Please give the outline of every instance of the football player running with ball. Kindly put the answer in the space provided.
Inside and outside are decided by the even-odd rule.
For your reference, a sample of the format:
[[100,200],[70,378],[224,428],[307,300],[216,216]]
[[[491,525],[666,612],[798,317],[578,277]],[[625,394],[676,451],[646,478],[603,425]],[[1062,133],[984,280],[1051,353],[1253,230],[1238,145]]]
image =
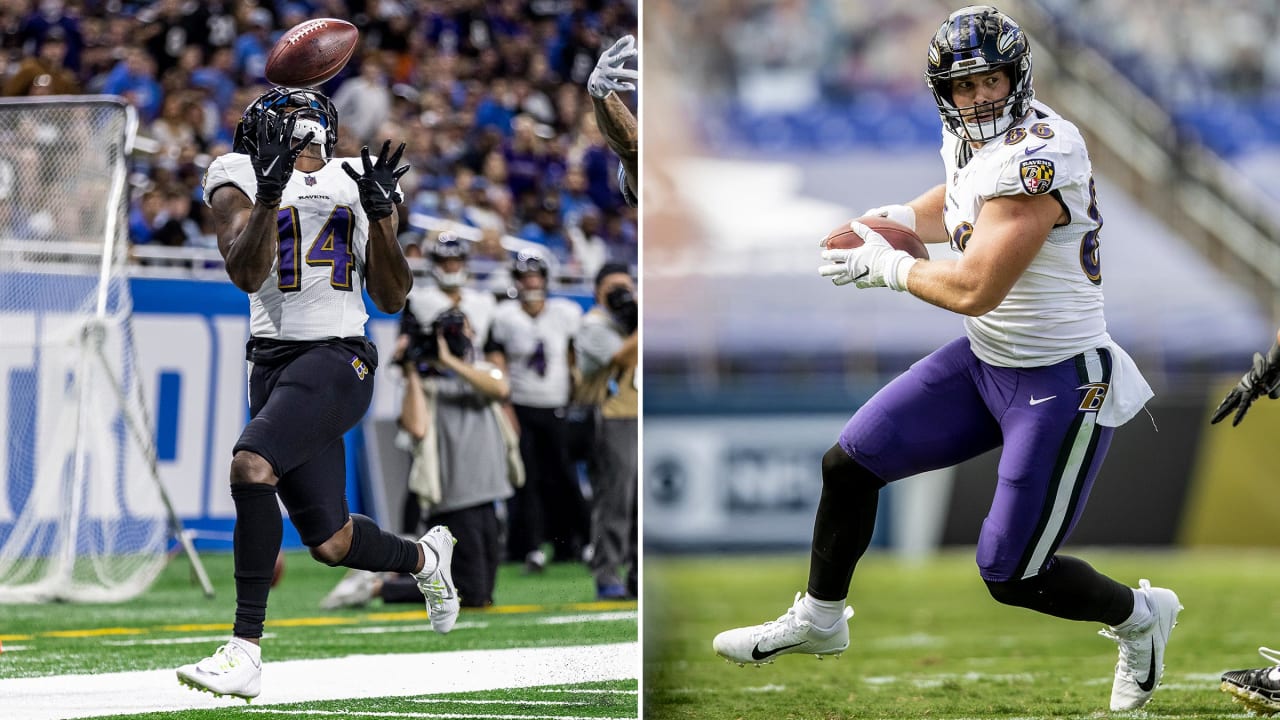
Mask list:
[[334,160],[339,118],[328,98],[315,91],[276,87],[257,98],[246,110],[236,132],[233,152],[215,159],[205,176],[203,196],[212,209],[220,249],[232,282],[250,296],[251,338],[248,344],[250,420],[234,447],[229,484],[235,508],[234,557],[237,605],[232,639],[207,658],[176,670],[179,682],[199,690],[251,699],[260,693],[262,636],[270,584],[283,530],[278,497],[314,558],[331,566],[414,573],[423,591],[433,629],[444,634],[453,627],[460,604],[449,572],[454,540],[446,527],[434,527],[416,543],[382,530],[369,517],[348,514],[343,434],[357,423],[370,405],[378,352],[365,336],[364,288],[381,311],[395,313],[403,307],[413,278],[397,242],[398,180],[409,166],[397,168],[404,146],[391,153],[389,140],[373,160],[366,146],[360,159]]
[[868,211],[911,226],[926,243],[951,243],[956,259],[916,260],[859,222],[851,225],[865,243],[854,249],[824,251],[820,275],[858,288],[887,287],[965,316],[966,334],[921,360],[882,389],[854,414],[822,461],[823,487],[815,521],[807,590],[777,621],[727,631],[714,638],[714,650],[733,662],[760,664],[786,653],[838,654],[849,645],[847,594],[856,564],[871,542],[880,488],[889,482],[958,463],[1003,445],[994,495],[977,543],[977,565],[991,596],[999,602],[1066,619],[1103,623],[1102,634],[1120,645],[1109,707],[1114,711],[1136,709],[1148,702],[1163,673],[1165,648],[1181,606],[1174,592],[1141,581],[1135,590],[1101,574],[1084,561],[1057,553],[1080,517],[1116,427],[1135,416],[1153,394],[1132,360],[1108,335],[1104,319],[1099,234],[1102,224],[1085,143],[1075,126],[1033,98],[1031,50],[1025,34],[1010,17],[990,6],[970,6],[951,13],[929,44],[926,76],[942,119],[945,181],[907,203]]

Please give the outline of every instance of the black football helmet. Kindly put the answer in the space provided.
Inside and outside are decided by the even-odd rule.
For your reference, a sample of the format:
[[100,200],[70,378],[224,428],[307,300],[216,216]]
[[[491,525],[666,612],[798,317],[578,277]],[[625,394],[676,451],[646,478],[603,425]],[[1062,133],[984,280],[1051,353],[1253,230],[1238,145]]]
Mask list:
[[[318,137],[323,132],[325,157],[332,158],[338,137],[338,112],[326,96],[316,90],[281,87],[274,87],[253,101],[245,110],[237,126],[233,142],[233,151],[252,155],[257,151],[258,123],[265,116],[296,115],[300,121],[295,130],[295,136],[303,135],[308,131],[315,131]],[[303,120],[313,121],[316,126],[306,123],[304,128]]]
[[434,240],[429,250],[429,255],[433,262],[431,272],[440,287],[444,289],[453,289],[465,285],[469,278],[469,273],[465,267],[456,272],[446,272],[441,269],[440,264],[443,260],[454,258],[460,258],[465,262],[469,254],[469,242],[450,231],[442,231]]
[[[999,136],[1027,113],[1034,96],[1030,44],[1024,32],[1011,18],[992,6],[976,5],[956,10],[941,25],[929,45],[926,79],[934,97],[945,128],[962,139],[977,142],[985,142]],[[953,101],[952,84],[955,79],[978,73],[987,73],[999,68],[1008,69],[1012,90],[1005,100],[958,108]],[[978,116],[993,109],[1002,102],[1004,107],[990,120],[979,121]]]
[[549,269],[546,261],[537,251],[525,249],[518,252],[513,262],[512,269],[513,279],[519,280],[522,276],[532,273],[539,273],[544,279],[548,279]]
[[[546,260],[535,250],[525,249],[518,252],[513,262],[511,270],[512,277],[515,282],[515,297],[523,302],[536,302],[546,299],[546,285],[549,275],[549,267]],[[542,286],[533,288],[527,286],[525,277],[534,274],[540,275],[543,280]]]

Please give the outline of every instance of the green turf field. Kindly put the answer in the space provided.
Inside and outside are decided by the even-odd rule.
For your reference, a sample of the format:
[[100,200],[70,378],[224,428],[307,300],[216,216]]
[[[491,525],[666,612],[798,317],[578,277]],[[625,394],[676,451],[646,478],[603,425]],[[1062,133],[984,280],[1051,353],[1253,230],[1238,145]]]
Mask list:
[[[431,633],[422,604],[383,605],[379,600],[363,609],[321,611],[317,604],[345,572],[316,563],[304,552],[289,553],[282,583],[272,591],[263,646],[264,663],[306,659],[335,658],[366,654],[441,653],[475,650],[541,649],[636,642],[637,634],[636,602],[595,602],[593,580],[584,565],[550,565],[544,575],[523,575],[519,564],[502,567],[495,594],[498,606],[482,610],[463,609],[454,631],[447,635]],[[186,558],[175,558],[150,590],[132,602],[116,605],[39,604],[0,606],[0,717],[12,717],[3,702],[5,679],[163,669],[167,671],[206,656],[230,635],[235,605],[229,552],[203,555],[218,596],[207,600],[192,582]],[[286,716],[332,717],[401,712],[410,716],[499,717],[542,706],[558,708],[551,715],[567,717],[636,717],[638,679],[539,688],[509,689],[523,684],[514,680],[504,688],[500,668],[493,668],[498,680],[490,692],[284,704],[264,707],[226,699],[224,710],[165,713],[145,716],[202,718]]]
[[[637,717],[637,681],[593,683],[425,696],[321,701],[260,707],[245,703],[228,704],[225,708],[145,714],[147,720],[266,720],[292,718],[496,718],[515,718],[616,719]],[[103,716],[103,720],[140,717],[136,715]]]
[[[1060,620],[997,604],[986,594],[970,552],[955,552],[912,565],[882,554],[862,560],[852,586],[851,648],[841,658],[820,660],[810,655],[780,657],[776,663],[758,668],[728,664],[711,650],[711,640],[720,630],[772,620],[783,613],[806,584],[808,553],[783,556],[644,557],[644,713],[647,718],[735,719],[740,718],[1019,718],[1106,718],[1117,645],[1095,633],[1101,625]],[[1142,554],[1087,550],[1075,552],[1102,571],[1134,586],[1142,576],[1177,591],[1185,608],[1168,645],[1164,683],[1144,710],[1116,717],[1173,718],[1246,717],[1244,709],[1218,690],[1218,677],[1223,670],[1267,665],[1256,653],[1258,645],[1280,645],[1280,552],[1227,551]]]

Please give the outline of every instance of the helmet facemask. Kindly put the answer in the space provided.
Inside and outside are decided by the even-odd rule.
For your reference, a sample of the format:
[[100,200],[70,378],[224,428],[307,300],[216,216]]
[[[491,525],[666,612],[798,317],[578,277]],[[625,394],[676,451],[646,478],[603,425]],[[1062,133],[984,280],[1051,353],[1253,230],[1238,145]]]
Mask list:
[[315,134],[311,144],[321,144],[322,157],[327,160],[331,158],[337,141],[338,125],[337,111],[327,97],[315,90],[278,87],[274,87],[253,101],[246,109],[236,130],[232,148],[237,152],[252,154],[257,151],[258,123],[266,116],[276,117],[290,115],[297,117],[293,137],[300,139],[310,132]]
[[[994,8],[987,6],[972,6],[955,12],[942,24],[930,44],[926,80],[934,95],[940,116],[947,130],[961,138],[973,142],[985,142],[1000,136],[1029,112],[1033,96],[1030,47],[1025,35],[1013,20]],[[1010,92],[1004,99],[958,108],[953,99],[953,84],[957,79],[1004,69],[1009,78]],[[994,115],[979,120],[993,111]]]

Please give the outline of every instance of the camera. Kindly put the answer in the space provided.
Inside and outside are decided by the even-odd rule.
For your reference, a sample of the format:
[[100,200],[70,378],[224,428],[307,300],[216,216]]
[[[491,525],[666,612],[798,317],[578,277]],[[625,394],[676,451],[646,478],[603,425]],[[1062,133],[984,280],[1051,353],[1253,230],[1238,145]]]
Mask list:
[[408,335],[409,343],[404,355],[404,362],[413,366],[420,375],[426,375],[430,369],[430,363],[439,359],[438,335],[443,337],[453,355],[460,358],[467,358],[471,349],[471,342],[466,333],[466,315],[458,308],[451,308],[440,313],[429,325],[425,326],[410,313],[405,312],[401,325],[401,333]]
[[605,295],[605,303],[614,320],[622,329],[627,336],[636,330],[638,323],[638,303],[632,290],[624,286],[617,286]]

